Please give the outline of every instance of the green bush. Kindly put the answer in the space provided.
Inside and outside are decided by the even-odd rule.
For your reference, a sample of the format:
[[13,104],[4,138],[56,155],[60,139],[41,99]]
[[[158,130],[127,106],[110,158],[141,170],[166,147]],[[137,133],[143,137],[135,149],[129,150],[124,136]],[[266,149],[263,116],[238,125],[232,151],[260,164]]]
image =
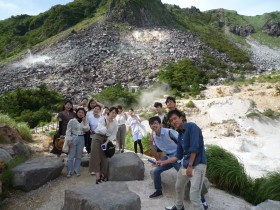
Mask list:
[[23,122],[18,123],[7,115],[0,114],[0,124],[2,124],[10,126],[16,128],[19,132],[22,138],[27,141],[30,142],[32,141],[32,136],[31,131],[29,127],[26,123],[21,123]]
[[266,110],[262,113],[262,114],[270,118],[275,119],[279,117],[280,115],[280,113],[276,111],[271,110],[273,109],[268,109]]
[[55,91],[48,89],[46,85],[41,85],[34,89],[30,89],[22,90],[18,89],[12,92],[4,92],[0,99],[0,112],[7,114],[18,122],[23,122],[21,121],[27,122],[30,127],[32,128],[36,126],[41,122],[47,122],[51,121],[52,112],[57,112],[62,103],[63,99],[62,95]]
[[195,108],[196,106],[191,99],[185,106],[189,108]]
[[207,169],[206,175],[209,180],[218,188],[234,194],[240,196],[245,190],[249,184],[250,178],[246,175],[244,167],[238,160],[234,155],[221,148],[217,146],[212,145],[207,148],[207,152],[206,152],[208,164]]
[[97,100],[104,104],[111,104],[118,105],[120,104],[125,107],[123,108],[128,108],[133,106],[137,104],[138,98],[138,94],[136,93],[130,93],[127,88],[122,87],[121,82],[117,82],[117,84],[115,85],[104,88],[101,92],[93,96],[97,99]]
[[175,90],[178,92],[187,92],[191,95],[196,95],[200,93],[200,89],[199,84],[205,84],[209,81],[206,75],[200,68],[196,67],[194,63],[190,60],[188,59],[184,59],[182,60],[181,60],[176,63],[172,62],[168,64],[164,71],[159,72],[158,77],[159,75],[159,79],[169,84],[173,90]]

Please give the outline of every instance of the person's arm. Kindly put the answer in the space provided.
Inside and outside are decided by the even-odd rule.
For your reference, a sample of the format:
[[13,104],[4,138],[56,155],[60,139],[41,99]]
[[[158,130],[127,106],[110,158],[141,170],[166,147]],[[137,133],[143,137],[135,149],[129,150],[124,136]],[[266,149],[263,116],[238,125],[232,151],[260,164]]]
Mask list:
[[156,165],[159,166],[165,165],[169,163],[172,163],[178,161],[178,159],[175,155],[174,157],[169,158],[166,160],[160,160],[156,161]]
[[83,125],[83,131],[86,132],[90,130],[89,124],[86,119],[86,117],[83,117],[82,121]]
[[71,135],[72,133],[72,128],[74,124],[74,120],[71,119],[68,123],[67,126],[65,138],[65,142],[66,140],[68,145],[70,148],[72,145],[72,139]]
[[196,155],[196,153],[191,153],[188,166],[187,165],[186,175],[190,177],[192,176],[193,165]]

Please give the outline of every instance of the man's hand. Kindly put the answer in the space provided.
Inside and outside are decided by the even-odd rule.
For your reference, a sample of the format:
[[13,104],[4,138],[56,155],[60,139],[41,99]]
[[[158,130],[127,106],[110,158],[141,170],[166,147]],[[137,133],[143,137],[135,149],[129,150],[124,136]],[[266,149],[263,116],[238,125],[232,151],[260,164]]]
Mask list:
[[186,171],[186,175],[189,177],[192,177],[192,173],[193,169],[191,166],[188,166]]
[[156,162],[157,167],[158,166],[162,166],[165,165],[165,161],[159,160],[157,161]]

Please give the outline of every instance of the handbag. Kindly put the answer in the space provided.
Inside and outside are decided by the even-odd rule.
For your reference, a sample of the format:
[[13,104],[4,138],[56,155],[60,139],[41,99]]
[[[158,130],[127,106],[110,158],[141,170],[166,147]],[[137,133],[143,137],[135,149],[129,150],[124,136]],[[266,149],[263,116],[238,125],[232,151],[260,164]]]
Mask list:
[[65,137],[61,135],[60,137],[59,135],[59,137],[55,139],[55,145],[54,145],[58,150],[62,150],[65,140]]
[[106,146],[106,148],[107,149],[103,150],[106,157],[111,158],[115,153],[115,148],[114,144],[110,141],[109,140]]
[[62,151],[66,153],[68,153],[69,149],[68,142],[68,140],[64,140],[63,146],[62,147]]

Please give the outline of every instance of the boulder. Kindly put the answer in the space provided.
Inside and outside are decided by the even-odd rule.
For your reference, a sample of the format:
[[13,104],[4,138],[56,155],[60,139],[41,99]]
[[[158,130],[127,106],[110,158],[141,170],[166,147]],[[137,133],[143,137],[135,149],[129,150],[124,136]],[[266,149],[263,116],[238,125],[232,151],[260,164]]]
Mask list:
[[13,158],[12,157],[6,150],[5,150],[1,148],[0,149],[0,162],[5,162],[6,163]]
[[[175,185],[177,177],[177,172],[173,167],[172,169],[165,171],[162,173],[161,174],[161,178],[163,190],[163,194],[165,189],[175,188]],[[210,189],[211,184],[208,179],[209,178],[205,177],[204,182],[204,184],[202,190],[202,194],[205,195],[208,191],[209,187]],[[190,183],[189,183],[186,185],[184,198],[185,200],[189,200],[189,199]],[[154,179],[153,172],[153,170],[151,170],[150,173],[152,179]]]
[[143,180],[144,178],[144,171],[145,169],[143,161],[139,158],[137,154],[131,152],[127,152],[127,153],[116,154],[111,158],[109,160],[108,179],[111,181],[126,181],[139,180]]
[[129,191],[127,185],[124,183],[111,182],[108,182],[97,185],[76,187],[72,189],[65,190],[65,196],[64,205],[62,210],[87,210],[91,209],[98,210],[141,210],[141,202],[140,198],[136,193]]
[[1,141],[8,144],[12,143],[23,142],[23,140],[18,131],[16,131],[18,130],[7,125],[0,125],[0,133]]
[[269,200],[265,200],[267,201],[261,203],[256,206],[251,208],[251,210],[279,210],[280,208],[280,201]]
[[44,157],[40,157],[29,160],[24,163],[17,166],[13,169],[12,168],[13,176],[13,187],[17,189],[20,189],[24,191],[30,191],[38,188],[43,185],[49,181],[54,179],[58,177],[61,173],[62,170],[64,166],[64,164],[61,159],[56,159]]
[[27,146],[21,143],[15,143],[17,144],[13,145],[13,150],[15,155],[17,156],[21,156],[30,157],[30,151]]

